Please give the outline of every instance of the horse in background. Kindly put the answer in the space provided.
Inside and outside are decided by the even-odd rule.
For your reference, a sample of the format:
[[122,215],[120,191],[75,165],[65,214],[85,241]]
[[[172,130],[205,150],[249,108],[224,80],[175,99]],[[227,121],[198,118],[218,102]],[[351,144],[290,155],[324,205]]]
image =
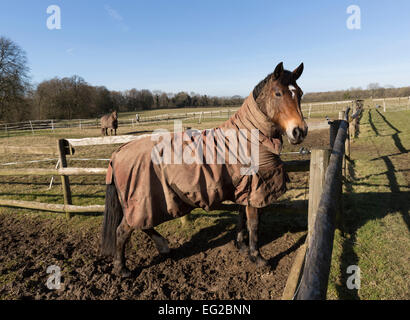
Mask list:
[[108,136],[108,132],[107,131],[109,127],[110,129],[110,135],[112,136],[113,129],[116,136],[116,131],[118,127],[118,118],[117,111],[113,111],[111,114],[107,114],[101,117],[101,127],[102,135],[104,136]]

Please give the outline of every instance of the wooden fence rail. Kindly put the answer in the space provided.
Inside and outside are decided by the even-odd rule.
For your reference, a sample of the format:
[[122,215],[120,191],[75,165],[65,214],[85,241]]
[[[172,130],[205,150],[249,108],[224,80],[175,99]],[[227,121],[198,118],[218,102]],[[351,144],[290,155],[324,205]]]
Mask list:
[[34,168],[8,169],[10,168],[4,169],[0,169],[0,176],[84,176],[101,175],[105,175],[107,170],[106,168],[85,168],[67,167],[63,167],[65,168],[53,169]]
[[315,218],[313,229],[308,244],[308,249],[307,253],[299,290],[296,296],[297,300],[310,300],[325,299],[326,295],[332,254],[336,215],[339,208],[340,188],[340,177],[345,149],[345,143],[347,135],[348,123],[346,120],[341,120],[337,135],[326,172],[323,190]]
[[12,200],[4,199],[0,199],[0,205],[3,206],[15,207],[31,209],[49,211],[53,212],[72,213],[93,213],[104,212],[104,205],[77,206],[75,205],[54,204],[37,202],[33,201]]

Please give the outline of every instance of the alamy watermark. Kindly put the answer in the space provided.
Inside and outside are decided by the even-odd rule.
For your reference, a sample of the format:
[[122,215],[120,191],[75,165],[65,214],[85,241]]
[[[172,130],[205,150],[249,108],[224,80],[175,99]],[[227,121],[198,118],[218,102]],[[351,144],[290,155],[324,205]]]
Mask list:
[[55,265],[49,265],[46,271],[49,274],[51,274],[48,278],[46,282],[46,285],[49,290],[59,290],[61,287],[61,269],[59,266]]
[[352,274],[347,278],[346,285],[348,289],[354,289],[359,290],[361,282],[360,281],[360,270],[359,266],[355,265],[349,265],[346,271],[348,275],[349,274]]
[[349,30],[360,30],[361,28],[361,10],[359,6],[357,5],[349,5],[351,6],[347,7],[346,13],[350,15],[349,16],[346,21],[346,25]]
[[156,143],[151,153],[152,162],[156,164],[216,164],[240,164],[245,165],[239,169],[242,175],[253,175],[258,171],[259,165],[259,129],[254,129],[250,130],[242,129],[237,130],[231,129],[208,129],[203,131],[195,130],[182,131],[182,122],[177,119],[174,123],[174,132],[172,133],[164,129],[156,129],[150,139]]
[[51,5],[49,6],[48,6],[46,11],[49,16],[48,17],[46,21],[46,25],[49,30],[52,30],[57,29],[57,30],[61,29],[61,10],[59,6],[57,5]]

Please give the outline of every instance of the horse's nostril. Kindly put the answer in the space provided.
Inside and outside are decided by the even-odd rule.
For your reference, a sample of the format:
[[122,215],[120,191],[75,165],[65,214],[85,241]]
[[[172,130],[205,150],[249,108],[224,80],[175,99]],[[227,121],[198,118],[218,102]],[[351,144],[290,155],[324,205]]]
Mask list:
[[301,130],[297,127],[295,127],[292,132],[294,139],[298,140],[300,136],[301,132]]

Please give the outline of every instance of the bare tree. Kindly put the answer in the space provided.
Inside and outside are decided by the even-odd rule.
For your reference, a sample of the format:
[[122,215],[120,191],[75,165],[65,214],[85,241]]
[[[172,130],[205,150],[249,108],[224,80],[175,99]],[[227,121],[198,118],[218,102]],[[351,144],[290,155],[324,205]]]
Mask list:
[[27,105],[24,99],[25,93],[29,86],[29,81],[27,61],[26,55],[23,49],[9,39],[4,37],[0,37],[0,119],[6,120],[21,117],[22,113],[27,112]]

